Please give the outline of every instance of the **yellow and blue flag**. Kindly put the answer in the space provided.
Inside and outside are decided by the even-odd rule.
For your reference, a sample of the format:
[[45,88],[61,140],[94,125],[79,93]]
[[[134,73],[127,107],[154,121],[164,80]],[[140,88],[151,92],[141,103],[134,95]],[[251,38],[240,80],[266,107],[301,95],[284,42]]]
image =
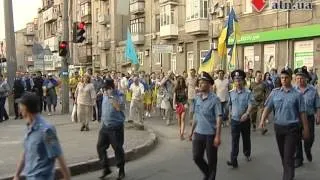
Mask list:
[[211,48],[207,53],[203,61],[201,62],[198,72],[204,72],[202,71],[209,73],[213,72],[213,71],[215,64],[213,56],[213,49]]
[[239,30],[238,20],[235,13],[234,9],[232,8],[229,14],[229,16],[224,28],[222,31],[218,41],[218,53],[220,57],[225,57],[227,54],[227,49],[228,41],[231,36],[233,36],[235,40],[239,38],[236,37],[240,35]]
[[134,44],[132,40],[131,34],[128,29],[127,33],[127,37],[125,51],[125,57],[130,60],[131,64],[135,65],[139,65],[139,62],[137,54],[135,48]]
[[236,66],[236,57],[237,59],[236,55],[237,57],[236,48],[236,43],[234,43],[232,47],[230,49],[228,53],[228,54],[230,57],[228,64],[228,68],[230,72],[231,71],[235,70]]

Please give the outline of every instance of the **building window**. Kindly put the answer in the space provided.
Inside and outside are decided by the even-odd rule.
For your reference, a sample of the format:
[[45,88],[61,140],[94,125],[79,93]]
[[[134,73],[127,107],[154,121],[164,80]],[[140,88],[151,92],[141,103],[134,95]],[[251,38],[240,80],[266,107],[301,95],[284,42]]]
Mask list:
[[200,64],[204,61],[206,54],[207,56],[208,51],[209,50],[200,50]]
[[163,56],[162,57],[162,53],[159,53],[157,60],[156,58],[156,63],[157,65],[161,64]]
[[187,69],[193,69],[194,67],[194,60],[193,51],[189,51],[188,53],[187,51]]
[[81,17],[88,15],[92,14],[91,13],[91,4],[89,3],[83,3],[85,4],[81,4],[80,7]]
[[142,52],[138,52],[138,57],[140,65],[143,66],[144,62],[144,58],[143,60],[144,56],[144,53]]
[[176,55],[177,54],[173,53],[171,55],[171,71],[175,73],[176,71]]
[[191,20],[200,19],[207,19],[208,17],[208,0],[186,0],[186,19],[187,21]]
[[160,30],[160,14],[157,14],[156,17],[155,24],[156,22],[155,26],[156,32],[159,32]]
[[176,23],[175,22],[175,15],[174,8],[170,5],[163,5],[165,6],[160,6],[160,26],[164,26],[168,25]]
[[252,5],[251,1],[253,0],[245,0],[245,9],[244,13],[246,14],[254,12],[253,11]]
[[138,18],[130,21],[131,27],[130,25],[131,31],[132,34],[137,33],[135,34],[140,34],[145,32],[145,19],[144,17],[142,18]]

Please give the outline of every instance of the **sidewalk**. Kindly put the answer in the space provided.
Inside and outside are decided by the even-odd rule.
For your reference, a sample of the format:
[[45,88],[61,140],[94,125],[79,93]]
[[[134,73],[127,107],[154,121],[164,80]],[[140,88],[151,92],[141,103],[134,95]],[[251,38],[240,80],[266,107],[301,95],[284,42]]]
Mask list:
[[[98,131],[100,124],[96,122],[90,122],[90,132],[80,132],[80,124],[71,123],[70,115],[55,115],[50,117],[46,116],[44,117],[56,126],[58,134],[68,166],[72,166],[72,171],[78,171],[71,174],[77,174],[84,169],[85,164],[96,164],[97,158],[96,146],[98,135]],[[7,177],[13,174],[16,168],[16,164],[23,149],[22,140],[23,142],[25,124],[24,120],[11,120],[0,123],[0,180],[7,179]],[[127,154],[127,159],[132,159],[145,153],[153,148],[156,140],[155,134],[148,131],[139,131],[132,129],[125,129],[125,139],[124,148]],[[114,156],[111,147],[108,152],[109,157]],[[79,168],[83,168],[80,171]]]

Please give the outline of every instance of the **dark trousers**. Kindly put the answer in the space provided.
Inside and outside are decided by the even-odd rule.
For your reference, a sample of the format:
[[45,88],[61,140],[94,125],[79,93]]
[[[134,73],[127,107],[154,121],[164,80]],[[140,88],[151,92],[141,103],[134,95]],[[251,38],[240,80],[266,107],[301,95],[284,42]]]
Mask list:
[[6,97],[0,97],[0,121],[3,121],[4,117],[6,120],[8,117],[8,115],[5,109],[5,107]]
[[275,130],[276,138],[282,162],[283,168],[283,180],[293,180],[295,175],[295,158],[296,146],[300,136],[300,128],[299,124],[295,124],[284,126],[279,125],[275,124]]
[[[208,180],[215,180],[217,167],[217,153],[218,149],[213,145],[215,135],[203,135],[195,133],[193,139],[192,143],[193,145],[193,159],[196,164]],[[204,159],[204,151],[206,151],[207,159],[207,163]]]
[[97,146],[97,150],[99,157],[100,160],[104,169],[108,169],[109,167],[109,163],[108,159],[107,150],[109,148],[110,144],[111,146],[115,152],[115,156],[116,164],[118,168],[123,168],[125,164],[125,155],[123,147],[124,141],[124,130],[123,126],[115,128],[110,128],[103,125],[99,133],[98,141]]
[[[305,153],[311,153],[311,149],[314,142],[315,136],[314,132],[315,130],[315,119],[314,115],[312,115],[307,117],[308,121],[309,130],[310,134],[310,138],[309,139],[304,141],[304,149]],[[302,137],[303,128],[301,126],[300,137],[297,144],[296,156],[296,160],[303,162],[304,158],[303,157]]]
[[[15,98],[14,101],[14,107],[15,117],[20,117],[20,114],[17,101],[18,98]],[[20,98],[20,97],[19,96],[19,98]]]
[[231,123],[232,142],[231,159],[232,162],[236,162],[239,152],[239,147],[240,135],[242,136],[243,148],[243,152],[246,157],[251,156],[251,140],[250,133],[251,135],[250,126],[250,120],[248,120],[244,122],[236,121],[232,120]]
[[38,95],[40,99],[40,106],[39,104],[40,112],[44,111],[43,110],[43,96],[40,96]]
[[228,120],[228,102],[221,102],[221,106],[222,110],[221,113],[222,111],[222,119],[224,122]]
[[93,118],[95,121],[97,118],[99,122],[101,120],[102,108],[102,100],[104,99],[97,99],[96,102],[96,107],[93,107]]

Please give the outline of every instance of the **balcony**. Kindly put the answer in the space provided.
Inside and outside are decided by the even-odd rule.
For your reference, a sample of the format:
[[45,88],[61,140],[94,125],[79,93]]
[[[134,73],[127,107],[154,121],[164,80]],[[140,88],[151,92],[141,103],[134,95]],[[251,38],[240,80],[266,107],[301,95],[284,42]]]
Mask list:
[[132,39],[133,43],[137,45],[141,45],[144,44],[145,38],[145,37],[144,33],[138,32],[140,33],[132,33]]
[[59,15],[58,8],[54,6],[55,7],[51,7],[43,12],[43,22],[45,23],[49,23],[57,20]]
[[195,19],[197,20],[186,21],[185,26],[185,32],[191,35],[195,35],[208,34],[209,26],[209,21],[206,19]]
[[89,3],[91,3],[91,0],[80,0],[80,4]]
[[178,38],[178,26],[175,24],[171,24],[169,25],[161,26],[160,29],[160,38],[166,40],[174,39]]
[[92,62],[92,58],[91,47],[84,45],[85,46],[80,46],[78,50],[79,58],[78,57],[79,63],[84,64],[91,64]]
[[110,15],[102,14],[98,16],[98,23],[101,25],[105,25],[110,23]]
[[25,41],[24,45],[27,46],[33,46],[33,42],[34,44],[33,40],[25,40]]
[[27,36],[34,36],[35,35],[35,31],[31,30],[29,30],[27,29],[25,33],[24,31],[24,35]]
[[140,14],[144,13],[145,9],[145,1],[143,0],[134,0],[130,1],[130,13],[135,15],[136,14]]
[[91,24],[92,22],[91,14],[89,14],[81,16],[81,21],[85,23]]
[[178,5],[178,0],[159,0],[159,4],[162,5],[163,4],[167,4]]
[[111,48],[111,44],[110,40],[103,40],[105,41],[101,41],[98,43],[98,47],[102,50],[109,50]]

